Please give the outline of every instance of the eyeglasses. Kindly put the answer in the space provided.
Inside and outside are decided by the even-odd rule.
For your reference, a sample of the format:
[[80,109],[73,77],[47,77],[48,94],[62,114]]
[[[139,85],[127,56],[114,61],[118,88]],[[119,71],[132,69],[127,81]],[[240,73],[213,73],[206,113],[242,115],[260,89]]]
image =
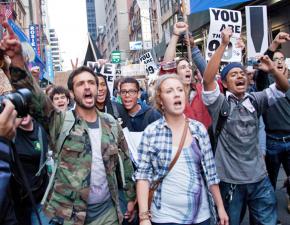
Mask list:
[[281,57],[283,58],[273,58],[273,61],[276,62],[281,61],[279,62],[284,62],[285,60],[285,58]]
[[125,95],[129,94],[129,96],[133,96],[137,94],[138,90],[130,89],[131,90],[126,91],[128,90],[120,90],[120,92],[119,92],[121,96],[127,96]]

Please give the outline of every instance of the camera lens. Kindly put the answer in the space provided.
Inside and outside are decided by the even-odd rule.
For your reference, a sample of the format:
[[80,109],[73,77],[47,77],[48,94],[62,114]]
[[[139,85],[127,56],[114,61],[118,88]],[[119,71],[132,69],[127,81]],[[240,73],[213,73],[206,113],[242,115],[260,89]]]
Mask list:
[[4,107],[3,104],[3,100],[4,98],[8,99],[12,102],[15,107],[15,109],[17,112],[17,116],[19,117],[23,117],[27,115],[29,111],[29,104],[31,100],[32,95],[30,91],[28,89],[24,88],[25,89],[20,89],[13,93],[8,94],[3,96],[2,97],[0,100],[0,113],[2,112]]

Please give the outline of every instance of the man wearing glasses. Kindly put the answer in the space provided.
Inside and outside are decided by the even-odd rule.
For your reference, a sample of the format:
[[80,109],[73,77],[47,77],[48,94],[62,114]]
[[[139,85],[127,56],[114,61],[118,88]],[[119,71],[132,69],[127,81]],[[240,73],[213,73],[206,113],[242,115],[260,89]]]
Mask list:
[[118,105],[118,110],[123,123],[122,124],[122,128],[126,127],[132,132],[139,132],[143,131],[149,124],[155,121],[161,117],[161,114],[155,109],[148,105],[144,103],[139,103],[138,100],[141,95],[140,87],[138,82],[135,78],[127,77],[121,81],[119,94],[121,95],[122,105]]

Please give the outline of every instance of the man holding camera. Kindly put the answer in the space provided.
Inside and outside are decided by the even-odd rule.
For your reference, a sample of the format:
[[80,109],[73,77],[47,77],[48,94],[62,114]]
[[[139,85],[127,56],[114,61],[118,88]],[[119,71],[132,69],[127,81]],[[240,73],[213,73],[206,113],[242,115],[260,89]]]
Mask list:
[[13,104],[8,100],[4,99],[2,103],[4,104],[4,108],[0,115],[0,224],[17,224],[17,223],[11,201],[10,194],[8,193],[9,185],[11,174],[10,170],[11,152],[10,141],[14,138],[16,131],[16,119],[17,113],[15,109]]
[[51,175],[54,179],[53,187],[48,188],[49,193],[48,198],[44,205],[44,211],[52,220],[56,224],[92,224],[105,225],[109,224],[116,225],[122,223],[123,217],[120,208],[118,193],[118,168],[122,166],[124,172],[120,183],[124,186],[128,203],[125,218],[132,220],[134,216],[135,185],[132,180],[133,168],[128,151],[128,147],[120,126],[110,115],[101,113],[95,108],[98,88],[98,80],[93,71],[86,67],[81,67],[73,71],[70,75],[68,81],[69,90],[73,93],[76,104],[75,110],[64,113],[55,110],[49,98],[41,90],[32,77],[27,74],[20,43],[7,23],[2,23],[9,33],[1,40],[0,47],[11,59],[10,71],[12,84],[15,89],[26,87],[30,89],[33,94],[30,114],[42,124],[50,134],[51,141],[55,151],[56,159],[56,168]]

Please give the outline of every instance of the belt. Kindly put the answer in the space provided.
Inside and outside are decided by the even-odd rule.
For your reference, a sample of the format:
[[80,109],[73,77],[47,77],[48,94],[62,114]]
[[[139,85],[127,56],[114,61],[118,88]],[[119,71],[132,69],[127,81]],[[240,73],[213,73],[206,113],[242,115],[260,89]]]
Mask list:
[[289,142],[290,140],[290,136],[280,137],[275,137],[268,135],[267,134],[267,138],[271,139],[272,140],[283,142]]

